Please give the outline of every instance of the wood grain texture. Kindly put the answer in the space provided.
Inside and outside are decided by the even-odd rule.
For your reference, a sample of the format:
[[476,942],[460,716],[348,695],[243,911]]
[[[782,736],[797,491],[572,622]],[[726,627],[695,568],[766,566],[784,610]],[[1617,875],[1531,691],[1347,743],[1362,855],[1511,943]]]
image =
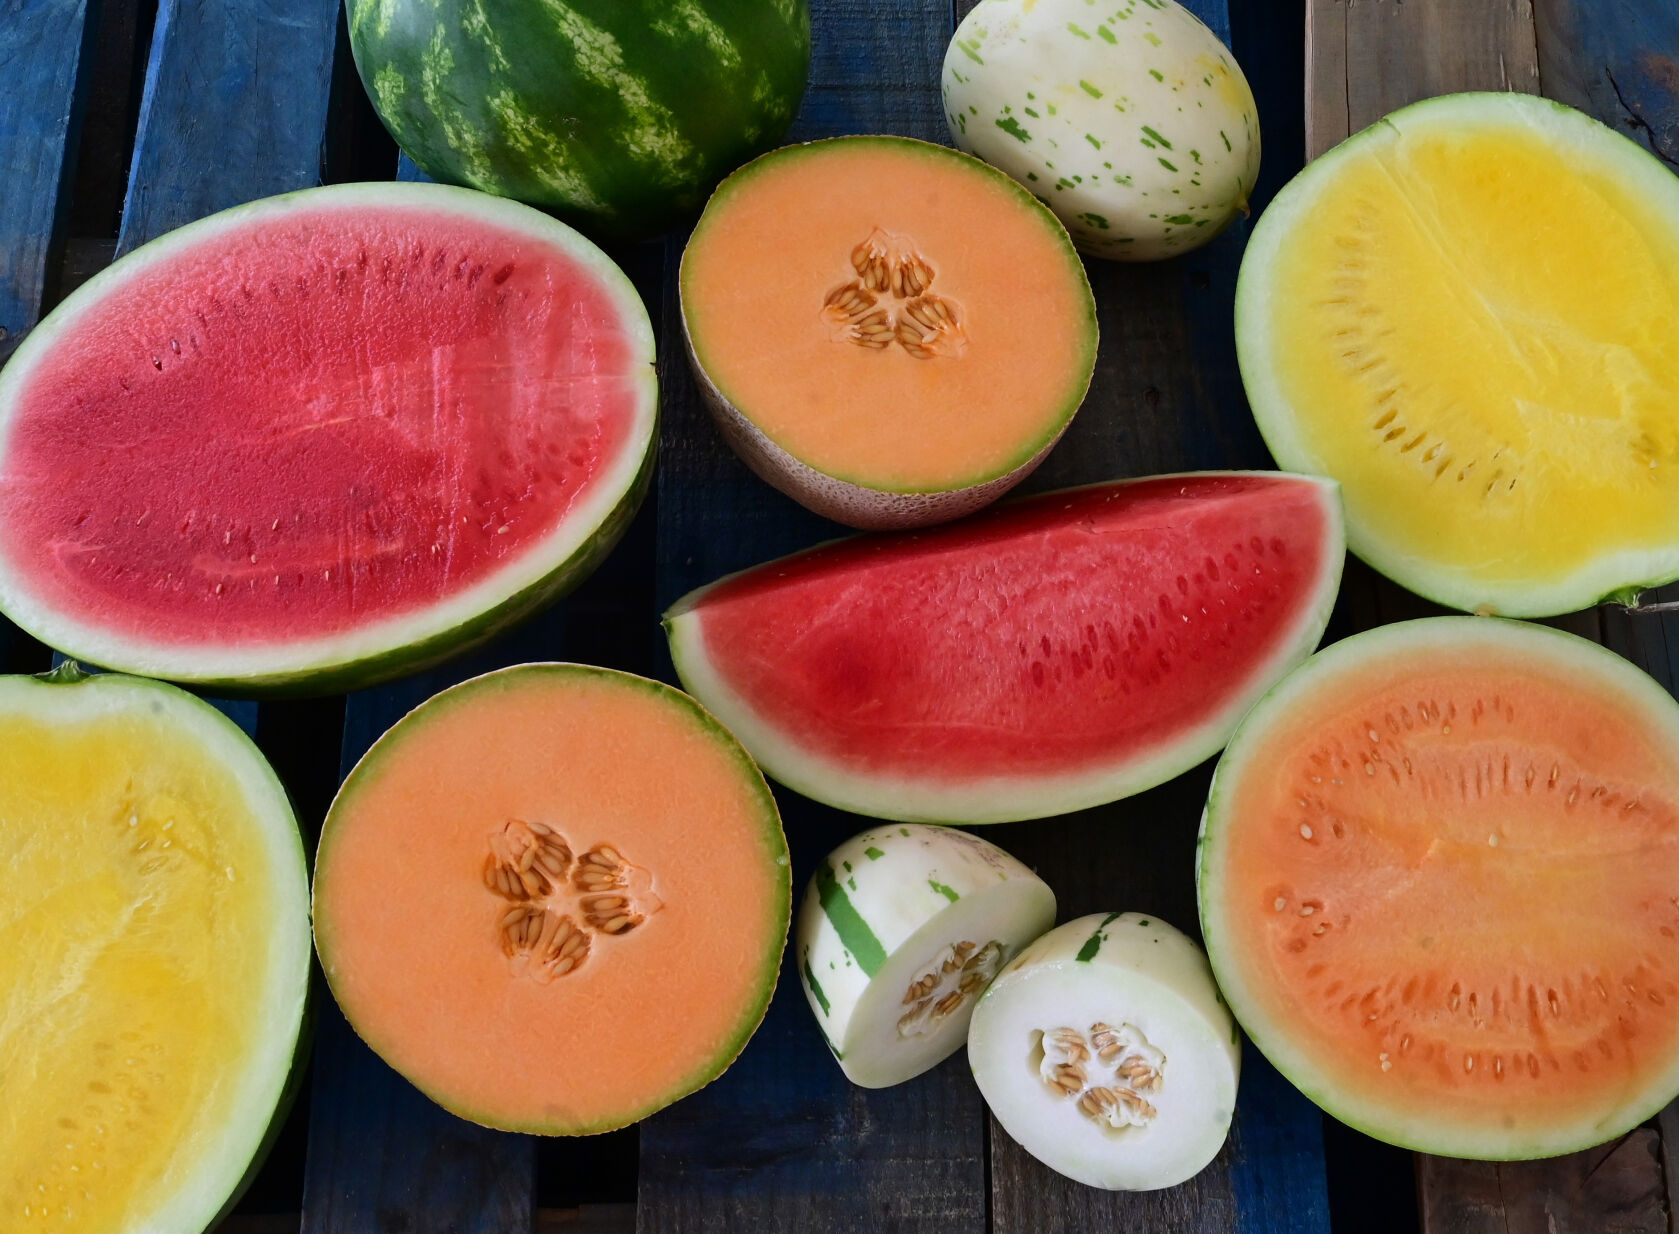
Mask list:
[[1465,1162],[1433,1157],[1418,1157],[1418,1179],[1424,1234],[1669,1234],[1659,1136],[1654,1129],[1640,1128],[1606,1145],[1558,1159],[1512,1163]]
[[41,313],[49,260],[68,199],[67,177],[74,158],[79,89],[91,28],[86,0],[0,0],[0,83],[0,166],[0,287],[0,364],[6,359]]
[[[1308,0],[1307,120],[1309,157],[1405,103],[1445,92],[1468,89],[1537,91],[1584,109],[1667,157],[1679,128],[1679,14],[1659,0],[1618,0],[1604,5],[1552,0]],[[1667,1230],[1671,1195],[1658,1130],[1644,1127],[1608,1146],[1547,1161],[1518,1163],[1466,1162],[1418,1155],[1417,1175],[1422,1224],[1428,1234]],[[1567,615],[1547,623],[1605,642],[1674,689],[1676,664],[1669,653],[1670,615],[1630,617],[1615,608]],[[1343,633],[1391,620],[1441,611],[1357,565],[1344,582],[1336,629]],[[1662,1126],[1679,1133],[1679,1117],[1670,1112]]]
[[[789,955],[766,1021],[729,1072],[706,1089],[654,1117],[642,1126],[638,1228],[645,1234],[832,1232],[982,1231],[985,1227],[984,1117],[981,1102],[960,1056],[904,1086],[872,1091],[852,1087],[831,1059],[807,1008]],[[661,605],[720,574],[803,547],[840,531],[757,480],[724,448],[703,408],[682,352],[673,288],[667,290],[661,381],[664,397],[658,501],[658,592]],[[813,77],[791,139],[884,131],[942,141],[936,74],[952,28],[949,0],[818,0],[813,5]],[[778,790],[792,852],[796,895],[819,857],[862,824],[856,819]],[[672,240],[668,267],[673,273],[684,236]]]
[[118,252],[123,253],[173,228],[233,205],[318,183],[337,30],[338,0],[160,0],[148,63]]
[[1404,103],[1448,92],[1476,89],[1539,92],[1539,78],[1531,0],[1307,0],[1307,154],[1310,159]]

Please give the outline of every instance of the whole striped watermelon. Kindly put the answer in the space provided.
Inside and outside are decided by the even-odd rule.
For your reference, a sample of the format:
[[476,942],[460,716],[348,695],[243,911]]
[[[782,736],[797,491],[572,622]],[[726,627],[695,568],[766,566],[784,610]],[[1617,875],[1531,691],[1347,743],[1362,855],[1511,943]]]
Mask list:
[[429,176],[539,205],[596,234],[631,239],[656,234],[697,209],[722,175],[777,143],[798,109],[810,62],[808,0],[346,0],[352,47],[360,76],[388,130]]

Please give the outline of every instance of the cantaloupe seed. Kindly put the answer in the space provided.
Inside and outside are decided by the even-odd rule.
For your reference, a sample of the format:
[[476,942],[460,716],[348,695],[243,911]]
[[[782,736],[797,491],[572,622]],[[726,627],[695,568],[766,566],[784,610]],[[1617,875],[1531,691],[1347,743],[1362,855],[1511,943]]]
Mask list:
[[965,346],[958,303],[930,292],[936,272],[909,237],[875,227],[867,238],[853,249],[849,259],[857,277],[833,288],[824,299],[823,317],[834,326],[833,339],[881,351],[896,343],[917,360],[961,353]]

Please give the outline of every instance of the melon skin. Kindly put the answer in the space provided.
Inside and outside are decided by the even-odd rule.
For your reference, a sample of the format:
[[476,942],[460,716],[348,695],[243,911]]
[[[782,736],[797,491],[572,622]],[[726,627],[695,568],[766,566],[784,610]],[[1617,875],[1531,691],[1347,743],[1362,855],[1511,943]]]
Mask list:
[[268,1074],[260,1091],[243,1094],[252,1104],[239,1109],[242,1125],[231,1126],[217,1139],[223,1153],[201,1163],[210,1176],[189,1181],[165,1207],[142,1215],[171,1229],[213,1231],[229,1215],[257,1176],[285,1124],[307,1073],[316,1017],[308,928],[309,868],[291,797],[251,739],[220,711],[191,694],[163,682],[115,673],[89,673],[69,659],[47,673],[32,677],[0,677],[0,713],[15,710],[74,726],[79,718],[124,713],[145,715],[149,723],[174,725],[187,740],[203,743],[204,753],[220,761],[250,795],[262,828],[270,830],[267,856],[280,862],[271,873],[279,911],[291,917],[296,939],[288,948],[280,931],[275,947],[280,956],[269,997],[273,1014],[262,1023],[268,1039],[260,1042]]
[[525,0],[430,3],[352,0],[346,14],[354,59],[368,95],[392,136],[430,177],[539,205],[588,230],[623,240],[649,238],[696,211],[718,178],[775,143],[791,122],[805,88],[810,58],[810,20],[806,0],[691,0],[677,7],[658,0],[574,0],[564,5]]
[[218,235],[272,224],[297,211],[435,211],[441,228],[454,218],[505,228],[526,240],[554,246],[598,279],[645,361],[633,389],[632,425],[624,452],[609,460],[579,516],[550,527],[544,542],[460,594],[393,615],[384,614],[334,634],[278,639],[268,645],[181,646],[138,640],[100,623],[98,611],[76,612],[45,598],[0,554],[0,611],[32,636],[71,657],[124,672],[166,679],[229,697],[306,697],[361,689],[424,669],[493,639],[575,588],[604,560],[628,528],[651,484],[657,449],[658,399],[652,328],[637,290],[603,252],[570,228],[532,209],[470,190],[432,184],[360,183],[309,189],[251,202],[190,223],[133,251],[77,289],[26,337],[0,376],[0,461],[4,456],[7,434],[36,369],[48,363],[82,316],[154,265],[214,244]]
[[[962,524],[924,531],[836,541],[719,579],[681,598],[664,616],[671,653],[683,685],[725,723],[772,778],[816,800],[863,815],[910,822],[988,824],[1067,813],[1141,792],[1193,767],[1220,750],[1250,704],[1317,645],[1333,607],[1344,555],[1339,500],[1334,486],[1312,478],[1268,473],[1211,472],[1147,478],[1041,494],[1006,503]],[[964,721],[894,718],[892,729],[880,730],[879,701],[892,696],[892,670],[868,659],[879,653],[919,667],[960,646],[962,668],[930,669],[938,681],[927,685],[928,717],[954,699],[961,714],[987,709],[960,690],[961,681],[1006,680],[1019,669],[1016,646],[1024,636],[1009,624],[1008,604],[985,594],[989,583],[967,577],[967,566],[970,537],[1013,549],[1012,519],[1033,520],[1025,544],[1071,527],[1103,507],[1182,493],[1184,502],[1230,498],[1226,485],[1248,496],[1255,517],[1270,500],[1310,513],[1311,529],[1294,548],[1312,560],[1257,657],[1230,669],[1231,677],[1185,692],[1208,709],[1165,737],[1155,735],[1140,749],[1114,749],[1067,767],[1053,763],[1053,740],[1032,755],[1015,750],[978,768],[946,770],[936,751],[918,752],[914,766],[889,743],[879,749],[846,748],[822,727],[830,718],[812,712],[822,693],[870,694],[867,725],[838,718],[853,730],[944,732],[944,750],[961,749]],[[824,626],[767,629],[739,664],[720,659],[717,638],[731,636],[731,622],[753,622],[753,593],[774,597],[778,578],[823,579],[825,569],[866,574],[848,587],[799,603],[823,606]],[[971,612],[954,603],[940,612],[956,637],[944,641],[933,627],[891,631],[905,645],[877,653],[866,607],[948,593],[967,597]],[[761,699],[743,685],[742,668],[775,667],[780,655],[790,680],[824,676],[827,661],[847,663],[846,680],[813,687],[811,699]],[[916,562],[886,600],[859,562]],[[1206,555],[1198,549],[1159,581],[1186,594]],[[1120,623],[1154,619],[1151,612],[1101,614]],[[1019,694],[1003,695],[988,707],[1017,703],[1033,689],[1023,682]],[[1018,655],[1034,652],[1042,631],[1033,629]],[[1111,696],[1091,678],[1091,704]],[[1050,511],[1077,506],[1062,527]],[[1181,509],[1156,516],[1168,522],[1192,517]],[[1033,569],[1054,573],[1064,568],[1046,560]],[[796,622],[804,619],[783,613],[767,621]],[[1147,710],[1146,701],[1126,704],[1132,711]],[[838,632],[829,646],[824,624]]]
[[[770,436],[714,379],[696,345],[695,312],[686,277],[679,277],[679,302],[686,353],[701,395],[724,440],[758,478],[821,516],[859,530],[902,530],[947,522],[972,513],[1002,497],[1032,473],[1059,442],[1084,399],[1093,376],[1097,346],[1097,321],[1094,295],[1069,241],[1065,258],[1084,290],[1086,340],[1078,364],[1083,376],[1068,389],[1063,412],[1001,468],[945,488],[893,488],[872,484],[860,475],[845,475],[816,468]],[[772,151],[743,166],[717,187],[695,231],[697,237],[712,213],[726,206],[729,193],[748,184],[755,175],[793,159],[819,157],[827,149],[873,145],[881,148],[919,152],[929,159],[962,159],[962,155],[945,147],[906,137],[875,135],[823,139]],[[998,179],[1015,191],[1022,204],[1036,211],[1042,204],[1002,176]],[[691,240],[681,263],[685,274],[694,245]],[[1060,234],[1062,230],[1045,209],[1045,221]]]
[[[976,999],[999,969],[1054,923],[1055,894],[1033,871],[995,845],[955,828],[902,824],[868,830],[846,841],[823,859],[807,888],[795,925],[795,956],[809,1007],[847,1079],[864,1088],[882,1088],[913,1079],[962,1047]],[[938,984],[918,999],[909,990],[936,971]],[[957,1005],[940,1010],[937,1004],[954,995]],[[904,1029],[899,1024],[906,1013],[916,1018]]]
[[[378,738],[346,776],[322,827],[312,911],[314,936],[324,976],[350,1026],[371,1049],[433,1101],[458,1117],[497,1130],[547,1136],[601,1135],[634,1124],[716,1080],[733,1063],[761,1024],[776,986],[791,921],[791,866],[775,800],[756,765],[730,733],[692,698],[662,682],[611,669],[561,662],[536,662],[497,669],[454,685],[421,703]],[[355,943],[353,926],[334,915],[333,898],[346,876],[339,874],[349,842],[344,838],[363,796],[376,789],[380,776],[401,776],[402,745],[418,729],[497,694],[544,683],[598,683],[643,694],[680,715],[708,743],[720,748],[752,803],[762,845],[773,873],[767,910],[776,923],[773,938],[756,965],[759,975],[749,997],[736,1013],[731,1035],[673,1086],[598,1117],[580,1118],[562,1108],[520,1116],[466,1098],[404,1063],[390,1025],[375,1026],[363,1012],[370,1004],[347,982],[346,961]],[[563,1034],[565,1026],[556,1015],[550,1029]]]
[[1015,177],[1056,212],[1083,254],[1124,261],[1160,261],[1210,242],[1246,209],[1260,166],[1260,137],[1256,105],[1245,78],[1227,48],[1197,17],[1174,0],[1117,0],[1111,10],[1078,0],[982,0],[963,18],[945,55],[941,91],[952,140]]
[[[1285,1078],[1328,1114],[1375,1139],[1412,1151],[1474,1160],[1511,1161],[1561,1156],[1613,1140],[1653,1117],[1679,1094],[1679,1048],[1665,1042],[1669,1062],[1635,1088],[1612,1076],[1607,1082],[1617,1095],[1606,1114],[1594,1119],[1524,1121],[1507,1113],[1500,1127],[1482,1119],[1478,1125],[1385,1096],[1374,1064],[1368,1076],[1350,1078],[1324,1062],[1295,1025],[1266,1006],[1273,977],[1254,971],[1240,954],[1238,938],[1265,909],[1231,902],[1230,839],[1253,813],[1240,791],[1246,778],[1268,779],[1273,765],[1260,754],[1267,737],[1315,702],[1327,714],[1346,713],[1348,700],[1333,694],[1333,685],[1364,667],[1381,665],[1388,674],[1404,674],[1407,657],[1425,663],[1432,654],[1474,655],[1467,672],[1494,655],[1514,656],[1537,677],[1553,673],[1576,682],[1589,680],[1666,748],[1679,748],[1679,707],[1663,687],[1638,668],[1597,643],[1549,627],[1501,618],[1449,616],[1418,619],[1370,629],[1323,649],[1277,684],[1245,717],[1215,769],[1197,840],[1196,875],[1202,932],[1219,989],[1245,1033]],[[1488,941],[1495,954],[1523,955],[1524,938]],[[1537,887],[1529,912],[1535,920],[1553,911]],[[1544,1051],[1542,1035],[1532,1048]],[[1489,784],[1499,770],[1488,768]]]
[[[1301,406],[1289,393],[1280,374],[1275,327],[1294,313],[1277,293],[1278,266],[1292,237],[1316,227],[1315,206],[1344,165],[1368,155],[1376,157],[1402,133],[1414,130],[1464,137],[1506,129],[1543,135],[1562,155],[1591,161],[1594,172],[1611,171],[1654,217],[1679,232],[1679,186],[1670,170],[1642,146],[1563,103],[1522,93],[1466,92],[1426,99],[1397,110],[1315,159],[1279,192],[1251,232],[1238,277],[1235,311],[1237,355],[1247,396],[1262,436],[1280,468],[1340,478],[1347,510],[1349,550],[1383,575],[1418,595],[1449,608],[1485,616],[1532,618],[1554,616],[1604,603],[1633,604],[1644,591],[1679,579],[1679,541],[1670,536],[1616,541],[1617,494],[1611,492],[1593,508],[1579,510],[1574,523],[1593,527],[1601,542],[1596,551],[1564,570],[1523,577],[1503,569],[1484,536],[1474,547],[1494,554],[1490,562],[1445,561],[1392,505],[1328,462],[1312,441],[1311,418],[1348,415],[1344,407]],[[1564,447],[1539,460],[1567,471],[1575,462]],[[1551,490],[1552,506],[1569,501],[1565,486]],[[1413,501],[1429,501],[1428,490],[1419,488],[1407,496]],[[1636,431],[1628,429],[1627,450],[1637,450]],[[1671,423],[1655,428],[1657,437],[1671,436]],[[1465,524],[1493,526],[1478,515]],[[1613,402],[1618,393],[1606,388],[1605,403]],[[1518,534],[1534,537],[1517,519]],[[1644,477],[1628,473],[1629,486]],[[1501,522],[1496,535],[1512,534]]]

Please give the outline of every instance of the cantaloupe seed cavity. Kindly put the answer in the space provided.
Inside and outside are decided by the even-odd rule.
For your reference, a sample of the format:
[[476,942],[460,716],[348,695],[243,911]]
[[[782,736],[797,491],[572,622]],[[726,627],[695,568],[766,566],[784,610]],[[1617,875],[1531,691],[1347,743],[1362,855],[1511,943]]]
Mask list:
[[1128,1023],[1095,1022],[1087,1032],[1066,1025],[1032,1033],[1031,1059],[1034,1070],[1054,1097],[1075,1099],[1079,1112],[1104,1131],[1117,1132],[1150,1124],[1159,1113],[1147,1096],[1163,1089],[1166,1055],[1150,1043],[1141,1030]]
[[483,885],[503,901],[496,923],[497,942],[517,973],[545,983],[578,970],[591,956],[596,940],[625,936],[662,908],[649,871],[630,862],[613,846],[599,843],[574,860],[573,849],[565,836],[546,823],[512,819],[490,832],[483,870]]
[[930,1034],[967,1002],[978,997],[995,976],[1005,960],[1005,946],[1000,940],[992,939],[982,946],[970,940],[961,940],[948,946],[924,967],[905,992],[901,1004],[909,1009],[899,1018],[896,1028],[901,1039]]
[[917,360],[962,353],[967,343],[961,327],[962,314],[957,302],[929,291],[937,272],[910,237],[876,228],[850,252],[850,265],[856,276],[834,287],[825,297],[821,316],[831,326],[834,340],[884,352],[895,343]]

